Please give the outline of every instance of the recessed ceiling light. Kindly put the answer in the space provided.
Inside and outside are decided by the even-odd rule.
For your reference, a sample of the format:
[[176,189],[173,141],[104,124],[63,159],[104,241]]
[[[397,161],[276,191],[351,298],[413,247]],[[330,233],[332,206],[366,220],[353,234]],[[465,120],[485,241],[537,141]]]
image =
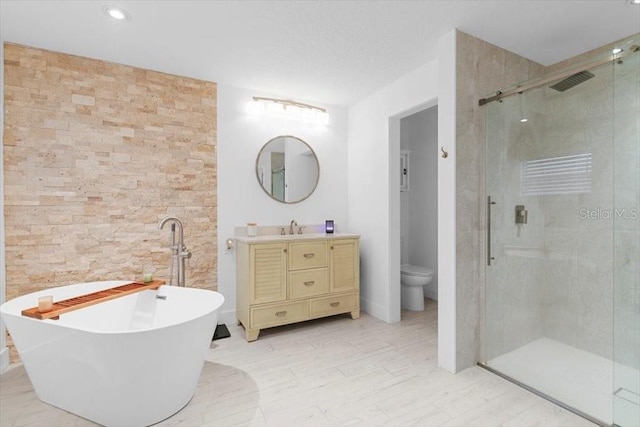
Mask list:
[[103,9],[104,13],[105,13],[112,18],[118,20],[122,21],[124,20],[128,20],[130,15],[123,9],[117,7],[111,6],[104,6]]
[[640,5],[640,0],[630,0],[630,3],[636,5]]
[[[612,51],[613,55],[621,53],[624,50],[621,48],[614,48]],[[640,0],[637,0],[639,1],[640,1]]]
[[524,118],[520,119],[521,124],[522,123],[524,123],[528,122],[528,119],[527,118]]

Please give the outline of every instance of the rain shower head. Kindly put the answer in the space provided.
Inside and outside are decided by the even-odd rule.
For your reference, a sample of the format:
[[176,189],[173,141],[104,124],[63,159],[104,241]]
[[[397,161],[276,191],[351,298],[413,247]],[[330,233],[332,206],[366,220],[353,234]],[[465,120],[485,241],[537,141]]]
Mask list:
[[560,92],[563,92],[594,77],[594,74],[588,71],[581,71],[555,84],[549,87]]

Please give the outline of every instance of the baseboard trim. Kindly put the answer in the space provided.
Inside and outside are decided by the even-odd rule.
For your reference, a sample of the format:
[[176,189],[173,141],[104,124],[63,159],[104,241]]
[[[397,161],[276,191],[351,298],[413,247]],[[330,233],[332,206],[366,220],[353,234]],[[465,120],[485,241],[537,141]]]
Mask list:
[[378,319],[383,321],[387,323],[391,323],[389,320],[389,315],[386,308],[380,305],[375,304],[367,300],[360,298],[360,306],[361,310]]
[[424,293],[425,297],[427,297],[433,300],[437,301],[438,299],[438,291],[427,288],[425,288]]
[[235,325],[237,321],[236,315],[236,311],[234,310],[226,310],[228,311],[223,311],[219,313],[218,320],[218,324],[226,324]]

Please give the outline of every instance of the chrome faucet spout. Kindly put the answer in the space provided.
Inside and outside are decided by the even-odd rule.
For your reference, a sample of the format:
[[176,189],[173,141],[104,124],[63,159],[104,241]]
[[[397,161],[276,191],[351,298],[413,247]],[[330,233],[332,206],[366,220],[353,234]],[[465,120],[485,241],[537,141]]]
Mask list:
[[179,236],[178,244],[182,247],[182,246],[184,242],[183,230],[183,226],[181,222],[178,218],[174,217],[164,217],[158,224],[158,229],[162,230],[164,226],[167,222],[171,221],[175,224],[176,224],[178,228]]
[[[159,221],[158,225],[158,229],[162,229],[167,222],[171,222],[172,226],[171,230],[172,232],[170,249],[172,254],[170,268],[170,284],[172,284],[174,259],[177,259],[177,286],[185,286],[185,259],[190,258],[191,254],[184,243],[183,223],[177,218],[168,216]],[[178,226],[178,243],[175,242],[175,226]]]
[[294,226],[296,226],[298,225],[296,221],[294,220],[293,219],[290,223],[289,234],[292,235],[294,234]]

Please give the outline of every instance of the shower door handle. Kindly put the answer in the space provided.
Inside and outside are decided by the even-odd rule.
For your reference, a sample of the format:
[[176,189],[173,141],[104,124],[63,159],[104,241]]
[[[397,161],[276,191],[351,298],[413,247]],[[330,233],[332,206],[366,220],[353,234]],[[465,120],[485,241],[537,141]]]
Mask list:
[[491,262],[496,259],[491,254],[491,211],[492,205],[496,205],[496,202],[491,200],[491,196],[487,196],[487,233],[486,231],[487,238],[487,265],[491,267]]

